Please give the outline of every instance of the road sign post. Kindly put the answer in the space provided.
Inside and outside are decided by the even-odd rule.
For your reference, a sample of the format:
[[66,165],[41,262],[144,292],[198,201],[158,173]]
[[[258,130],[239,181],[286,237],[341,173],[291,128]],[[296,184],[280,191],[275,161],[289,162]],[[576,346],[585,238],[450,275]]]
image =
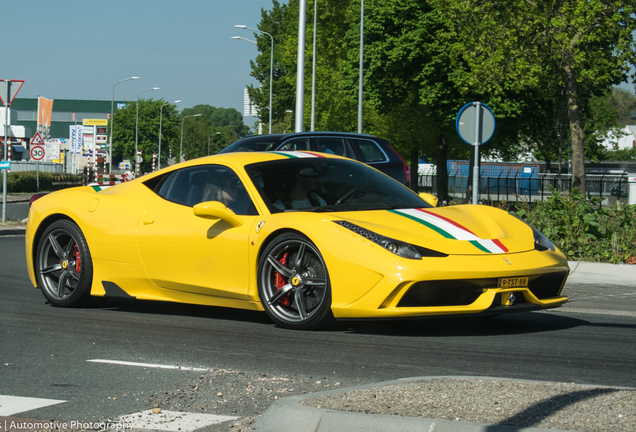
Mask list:
[[46,155],[45,147],[43,146],[37,145],[33,145],[30,150],[30,154],[32,159],[38,161],[40,161],[44,159]]
[[473,204],[478,204],[479,180],[479,146],[487,142],[493,135],[495,128],[495,119],[491,110],[487,105],[480,102],[471,102],[462,107],[459,112],[456,121],[456,129],[461,139],[468,144],[474,146],[474,158],[473,181],[472,200]]
[[[6,223],[7,178],[7,172],[10,168],[10,161],[8,155],[10,152],[10,146],[11,144],[8,139],[9,123],[9,109],[12,102],[24,83],[24,80],[8,80],[0,79],[0,102],[4,103],[5,109],[4,140],[4,153],[3,157],[4,161],[8,163],[6,169],[2,169],[3,185],[2,216],[2,223]],[[2,99],[2,94],[6,95],[6,99]],[[15,85],[11,86],[13,82]]]

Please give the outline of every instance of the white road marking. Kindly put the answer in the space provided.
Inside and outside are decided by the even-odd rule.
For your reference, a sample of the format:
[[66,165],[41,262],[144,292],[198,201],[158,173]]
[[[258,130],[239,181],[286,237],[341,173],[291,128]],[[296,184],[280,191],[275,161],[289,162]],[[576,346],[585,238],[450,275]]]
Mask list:
[[167,431],[191,431],[211,425],[237,419],[240,417],[225,416],[208,414],[189,413],[163,410],[159,413],[154,414],[152,410],[147,410],[141,412],[120,417],[119,422],[125,424],[127,428],[144,429]]
[[200,368],[186,367],[171,365],[164,365],[156,364],[142,363],[122,361],[113,360],[95,359],[85,361],[89,362],[122,365],[131,366],[152,368],[167,369],[189,371],[208,371],[208,368]]
[[11,416],[19,413],[66,402],[62,400],[43,399],[37,398],[13,396],[0,395],[0,416]]

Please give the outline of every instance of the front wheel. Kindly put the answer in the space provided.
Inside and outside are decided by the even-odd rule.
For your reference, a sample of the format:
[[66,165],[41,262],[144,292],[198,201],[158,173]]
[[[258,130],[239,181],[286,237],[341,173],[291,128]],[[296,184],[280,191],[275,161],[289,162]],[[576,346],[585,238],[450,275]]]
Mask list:
[[316,246],[307,238],[301,235],[293,233],[287,233],[279,236],[267,247],[259,259],[258,276],[258,283],[259,295],[264,308],[272,320],[284,327],[294,329],[315,329],[325,327],[334,321],[331,309],[331,290],[328,272],[323,258]]
[[84,236],[76,224],[67,220],[58,220],[49,226],[42,235],[37,248],[35,267],[38,284],[47,300],[53,305],[63,307],[77,307],[88,306],[91,301],[90,293],[93,276],[93,269],[91,256]]

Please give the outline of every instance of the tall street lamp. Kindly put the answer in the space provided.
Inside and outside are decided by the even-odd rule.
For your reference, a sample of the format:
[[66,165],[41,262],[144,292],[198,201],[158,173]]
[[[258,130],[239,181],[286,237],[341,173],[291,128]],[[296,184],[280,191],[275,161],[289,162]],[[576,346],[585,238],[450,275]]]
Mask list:
[[111,104],[111,115],[110,119],[111,127],[109,143],[108,159],[109,169],[109,174],[111,173],[112,161],[112,153],[113,149],[112,144],[113,129],[114,111],[114,96],[115,86],[120,83],[130,80],[140,79],[139,77],[132,77],[116,82],[113,86]]
[[201,114],[193,114],[195,115],[184,116],[182,119],[181,134],[181,141],[180,148],[179,161],[182,162],[182,158],[184,159],[183,161],[185,161],[185,159],[183,156],[183,130],[184,120],[189,117],[195,117],[203,115]]
[[305,51],[305,34],[306,22],[305,18],[306,14],[306,4],[305,0],[299,0],[299,15],[298,38],[297,63],[296,96],[295,123],[295,132],[302,132],[304,128],[303,122],[304,120],[304,73]]
[[310,130],[313,132],[315,129],[315,87],[316,81],[315,77],[316,73],[316,35],[317,13],[317,0],[314,0],[314,17],[313,40],[313,45],[312,68],[312,90],[311,111],[311,115]]
[[212,134],[211,134],[208,139],[208,150],[207,154],[209,157],[210,153],[210,139],[212,136],[220,134],[220,132],[216,132]]
[[358,107],[358,133],[362,133],[362,119],[363,109],[362,105],[363,99],[363,61],[364,39],[364,0],[361,0],[361,10],[360,33],[360,48],[359,71],[359,84]]
[[[244,25],[235,25],[236,28],[248,29],[259,33],[268,35],[271,39],[270,66],[270,75],[269,104],[269,134],[273,133],[272,132],[272,109],[273,111],[272,102],[272,94],[273,72],[273,58],[274,44],[273,37],[270,33],[251,28]],[[232,37],[236,39],[238,37]]]
[[[160,122],[159,133],[158,154],[158,169],[161,169],[161,143],[162,123],[162,110],[164,106],[169,105],[170,105],[170,102],[165,102],[167,103],[162,104],[160,108]],[[178,100],[173,103],[177,104],[181,102],[181,100]]]
[[[135,147],[135,154],[134,152],[135,167],[137,167],[138,138],[138,124],[139,102],[139,96],[144,93],[155,90],[159,90],[161,88],[157,87],[153,88],[145,91],[143,91],[138,94],[136,108],[136,126]],[[136,176],[138,174],[136,168],[135,172]]]

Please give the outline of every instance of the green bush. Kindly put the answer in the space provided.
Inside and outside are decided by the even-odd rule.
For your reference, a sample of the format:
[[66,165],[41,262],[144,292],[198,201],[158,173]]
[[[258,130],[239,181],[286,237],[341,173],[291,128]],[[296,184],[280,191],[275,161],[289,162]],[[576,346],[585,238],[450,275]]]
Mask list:
[[515,214],[535,227],[554,243],[570,260],[616,263],[624,262],[636,263],[636,205],[626,206],[616,205],[609,207],[599,207],[600,199],[583,196],[577,189],[563,194],[553,191],[552,197],[548,201],[532,203],[521,203]]
[[[26,172],[10,172],[7,176],[7,193],[33,193],[41,191],[46,192],[81,185],[82,177],[77,175],[73,175],[61,173],[39,172],[39,190],[38,187],[38,175],[36,171],[28,171]],[[53,182],[71,182],[75,185],[54,185]],[[1,184],[1,176],[0,179]]]
[[[7,193],[32,193],[38,191],[38,180],[35,171],[29,171],[25,172],[10,172],[7,176]],[[39,174],[39,191],[51,191],[52,176],[51,173],[41,172]]]

